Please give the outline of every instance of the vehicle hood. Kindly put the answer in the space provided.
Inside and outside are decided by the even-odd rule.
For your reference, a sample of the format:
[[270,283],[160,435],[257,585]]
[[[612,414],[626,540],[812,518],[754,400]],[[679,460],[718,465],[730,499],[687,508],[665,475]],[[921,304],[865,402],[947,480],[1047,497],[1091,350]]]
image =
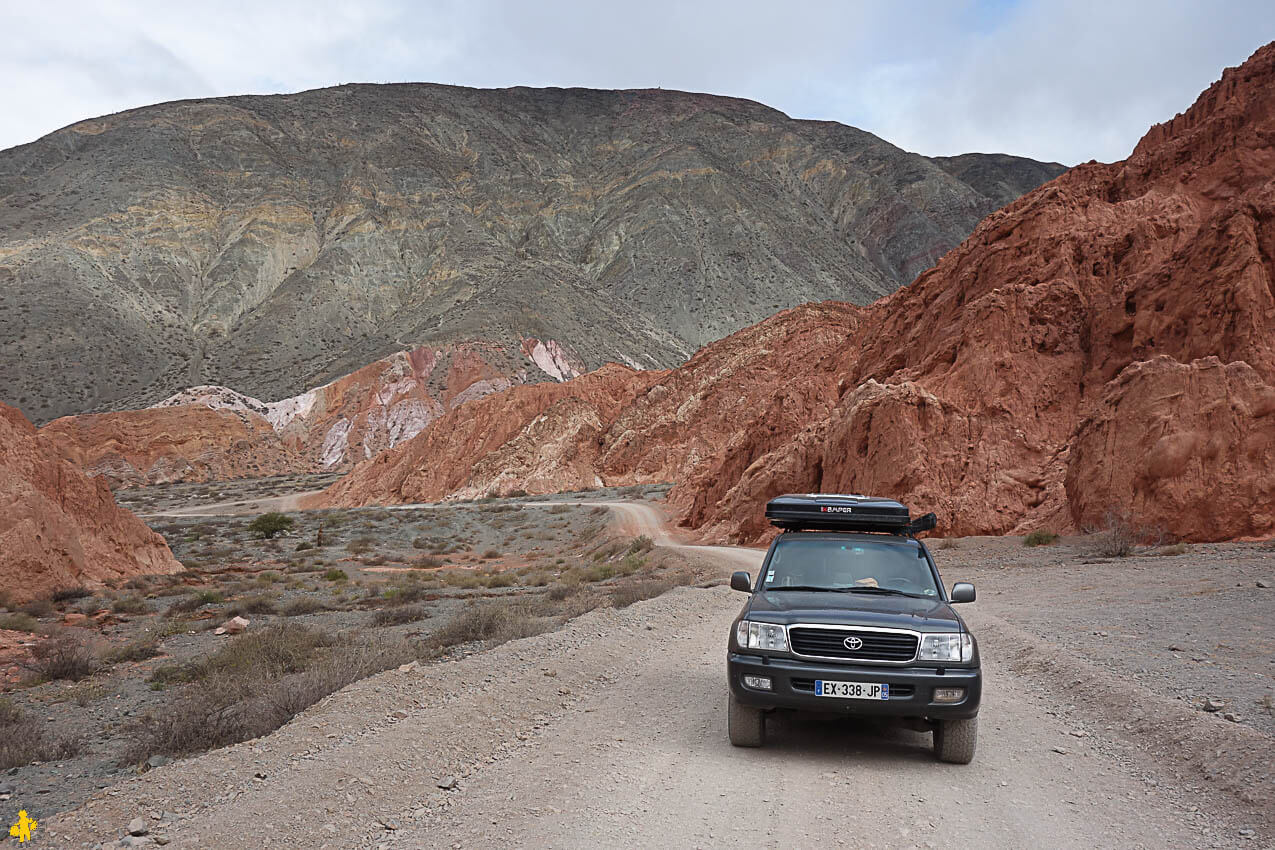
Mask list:
[[833,592],[763,591],[752,595],[746,615],[756,620],[781,624],[808,623],[872,626],[907,629],[923,632],[944,632],[965,631],[964,623],[947,602],[937,599]]

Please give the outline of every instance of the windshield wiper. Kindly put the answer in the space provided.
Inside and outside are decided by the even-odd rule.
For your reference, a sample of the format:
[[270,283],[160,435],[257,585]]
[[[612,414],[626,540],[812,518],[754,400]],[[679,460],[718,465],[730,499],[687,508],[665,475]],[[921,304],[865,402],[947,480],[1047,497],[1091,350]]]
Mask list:
[[849,592],[848,588],[818,586],[802,585],[785,585],[781,586],[773,586],[764,588],[768,591],[793,591],[816,592]]
[[860,586],[845,589],[845,592],[858,593],[870,593],[892,595],[900,595],[915,598],[929,598],[919,594],[907,592],[892,588],[888,588],[868,586]]

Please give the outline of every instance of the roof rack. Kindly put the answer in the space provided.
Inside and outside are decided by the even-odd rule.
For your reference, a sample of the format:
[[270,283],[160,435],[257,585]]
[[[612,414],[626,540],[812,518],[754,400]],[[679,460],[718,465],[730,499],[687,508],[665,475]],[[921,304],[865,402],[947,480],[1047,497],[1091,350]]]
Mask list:
[[771,524],[785,530],[864,531],[911,535],[933,528],[937,520],[932,513],[912,521],[907,507],[895,500],[854,494],[788,494],[769,500],[764,513]]

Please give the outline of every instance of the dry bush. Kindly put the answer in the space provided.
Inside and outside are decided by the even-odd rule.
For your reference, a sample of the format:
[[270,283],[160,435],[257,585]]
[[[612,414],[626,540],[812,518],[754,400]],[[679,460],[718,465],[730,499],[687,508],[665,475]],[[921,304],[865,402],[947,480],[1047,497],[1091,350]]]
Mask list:
[[113,600],[111,606],[113,613],[120,614],[143,614],[147,613],[151,610],[145,599],[137,595],[130,595],[128,596],[120,597]]
[[337,638],[299,626],[282,626],[238,638],[215,655],[219,658],[199,670],[203,676],[173,695],[166,704],[144,716],[125,730],[129,739],[121,762],[134,765],[154,754],[183,755],[224,746],[264,735],[280,727],[301,711],[348,684],[417,657],[412,645],[398,641],[376,641]]
[[1133,554],[1139,537],[1138,533],[1131,523],[1127,514],[1114,510],[1108,512],[1101,529],[1092,534],[1089,546],[1092,555],[1105,558],[1126,557]]
[[18,606],[18,611],[38,619],[51,617],[56,613],[52,602],[47,599],[35,599]]
[[23,666],[45,681],[60,680],[78,681],[92,675],[99,667],[98,660],[84,639],[70,632],[63,631],[33,646],[30,650],[31,658],[23,662]]
[[250,596],[236,602],[234,606],[240,614],[249,614],[264,615],[277,613],[276,599],[272,596],[267,594]]
[[65,737],[52,737],[40,722],[31,719],[8,699],[0,698],[0,770],[7,770],[38,762],[54,761],[72,758],[80,751],[81,745],[77,739]]
[[1033,547],[1051,545],[1058,541],[1059,535],[1047,529],[1038,529],[1031,532],[1024,537],[1024,545],[1028,547]]
[[634,539],[627,550],[627,554],[639,554],[648,552],[655,546],[652,540],[649,536],[643,535]]
[[428,618],[430,615],[422,605],[399,605],[378,610],[374,614],[372,618],[373,626],[389,626],[406,624]]
[[674,582],[664,579],[644,579],[619,585],[610,591],[610,597],[613,607],[622,608],[635,603],[660,596],[673,588]]
[[356,555],[362,555],[372,550],[377,542],[375,538],[364,536],[351,541],[346,546],[346,551]]
[[91,591],[82,586],[62,588],[54,591],[51,596],[51,600],[55,603],[65,602],[91,596]]
[[125,662],[135,662],[144,660],[160,655],[159,641],[156,636],[148,636],[119,646],[110,648],[102,653],[101,660],[109,665]]
[[435,554],[427,554],[414,559],[411,563],[411,566],[418,569],[429,569],[441,567],[446,563],[445,559]]
[[525,602],[504,600],[486,600],[471,603],[455,615],[441,628],[431,636],[431,644],[441,648],[473,642],[489,642],[496,644],[534,635],[545,631],[549,624],[534,615],[533,611]]
[[1155,552],[1156,555],[1165,556],[1179,556],[1185,554],[1188,550],[1187,544],[1178,543],[1171,545],[1162,547]]
[[33,633],[38,631],[40,627],[37,621],[31,616],[25,613],[9,613],[0,615],[0,630],[6,630],[28,632]]
[[936,548],[940,550],[952,550],[957,549],[959,545],[957,539],[952,537],[947,537],[940,540]]

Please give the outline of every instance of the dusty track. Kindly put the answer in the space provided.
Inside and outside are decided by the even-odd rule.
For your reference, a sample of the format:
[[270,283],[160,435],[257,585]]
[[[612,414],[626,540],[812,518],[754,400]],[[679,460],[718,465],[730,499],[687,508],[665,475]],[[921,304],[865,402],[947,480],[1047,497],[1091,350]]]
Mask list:
[[[1074,738],[1076,717],[1063,718],[1039,680],[1015,673],[985,645],[987,683],[978,756],[970,766],[940,765],[929,754],[929,736],[892,727],[814,719],[773,721],[764,750],[736,750],[726,742],[723,657],[725,637],[743,596],[718,588],[680,590],[620,611],[600,609],[553,633],[519,641],[451,663],[386,674],[354,684],[267,738],[164,767],[110,790],[80,809],[48,820],[45,828],[67,847],[120,837],[130,818],[167,809],[183,815],[163,832],[175,847],[482,847],[739,846],[966,847],[1264,847],[1241,836],[1222,795],[1180,793],[1169,768],[1106,737],[1100,717],[1089,718],[1093,734]],[[625,528],[716,562],[724,572],[759,561],[759,551],[690,546],[670,539],[654,506],[614,505]],[[458,779],[452,791],[437,787],[445,775]]]

